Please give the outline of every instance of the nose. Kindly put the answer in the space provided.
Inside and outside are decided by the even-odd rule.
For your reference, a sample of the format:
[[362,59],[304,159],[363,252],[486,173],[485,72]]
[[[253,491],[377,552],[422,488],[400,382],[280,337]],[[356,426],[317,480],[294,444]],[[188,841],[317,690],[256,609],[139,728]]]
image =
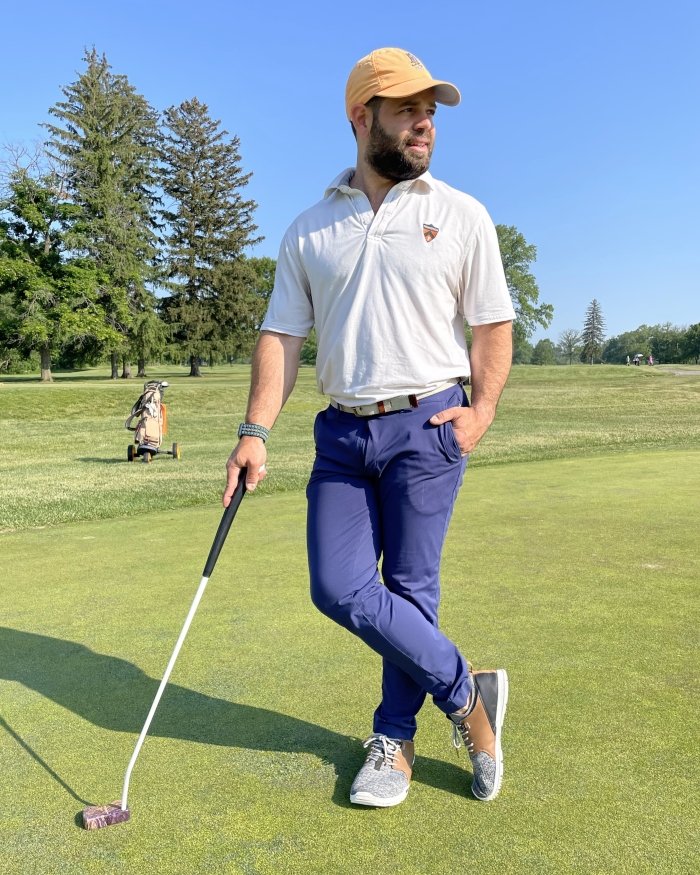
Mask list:
[[414,129],[420,131],[430,131],[434,126],[433,118],[426,113],[417,118],[414,125]]

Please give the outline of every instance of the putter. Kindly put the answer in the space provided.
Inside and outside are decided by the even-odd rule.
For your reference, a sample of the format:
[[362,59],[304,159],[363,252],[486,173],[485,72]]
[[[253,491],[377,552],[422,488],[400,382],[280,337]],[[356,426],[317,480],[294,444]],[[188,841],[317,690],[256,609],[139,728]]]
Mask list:
[[83,825],[85,829],[92,830],[127,821],[130,817],[130,812],[127,804],[129,784],[132,771],[179,653],[204,592],[232,523],[246,490],[245,485],[246,468],[242,468],[240,473],[238,482],[228,506],[224,511],[207,560],[200,583],[186,619],[144,724],[125,774],[121,799],[106,805],[86,807],[82,812]]

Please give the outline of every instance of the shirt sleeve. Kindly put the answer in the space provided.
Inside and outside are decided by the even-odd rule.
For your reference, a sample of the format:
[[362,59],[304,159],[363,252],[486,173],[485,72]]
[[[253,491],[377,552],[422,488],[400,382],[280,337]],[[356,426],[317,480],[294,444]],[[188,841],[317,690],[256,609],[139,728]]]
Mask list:
[[470,237],[461,277],[460,309],[469,325],[478,325],[513,320],[516,315],[507,285],[502,263],[496,230],[489,216],[485,212]]
[[281,244],[275,273],[275,281],[268,308],[261,330],[287,334],[300,337],[307,337],[314,324],[314,315],[309,282],[301,260],[299,248],[299,238],[292,226],[285,235]]

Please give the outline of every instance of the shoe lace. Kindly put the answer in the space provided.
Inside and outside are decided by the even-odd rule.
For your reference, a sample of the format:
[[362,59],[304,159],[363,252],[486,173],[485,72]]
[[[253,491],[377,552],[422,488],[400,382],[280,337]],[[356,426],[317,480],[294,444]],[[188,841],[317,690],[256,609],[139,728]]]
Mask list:
[[467,720],[465,719],[458,723],[453,723],[453,745],[458,752],[463,743],[470,756],[474,752],[474,743],[470,733],[470,726]]
[[363,747],[370,748],[366,761],[367,765],[376,763],[380,758],[391,769],[394,765],[394,760],[396,755],[400,750],[400,743],[382,734],[375,734],[367,738],[363,743]]

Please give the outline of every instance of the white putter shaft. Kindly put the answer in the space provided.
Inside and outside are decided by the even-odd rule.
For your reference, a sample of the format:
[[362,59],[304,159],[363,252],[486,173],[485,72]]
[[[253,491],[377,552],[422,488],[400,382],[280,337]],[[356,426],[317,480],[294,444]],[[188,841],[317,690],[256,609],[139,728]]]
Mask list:
[[147,716],[125,773],[121,799],[107,805],[88,805],[82,812],[83,826],[88,830],[93,830],[130,820],[128,805],[128,793],[131,774],[148,732],[159,703],[200,602],[232,523],[246,490],[245,480],[246,467],[239,469],[238,482],[224,511],[205,565],[202,577],[179,636]]
[[181,648],[205,590],[210,577],[202,577],[198,588],[174,649],[139,737],[125,774],[121,800],[121,809],[126,811],[128,791],[131,773],[147,735],[149,728]]

